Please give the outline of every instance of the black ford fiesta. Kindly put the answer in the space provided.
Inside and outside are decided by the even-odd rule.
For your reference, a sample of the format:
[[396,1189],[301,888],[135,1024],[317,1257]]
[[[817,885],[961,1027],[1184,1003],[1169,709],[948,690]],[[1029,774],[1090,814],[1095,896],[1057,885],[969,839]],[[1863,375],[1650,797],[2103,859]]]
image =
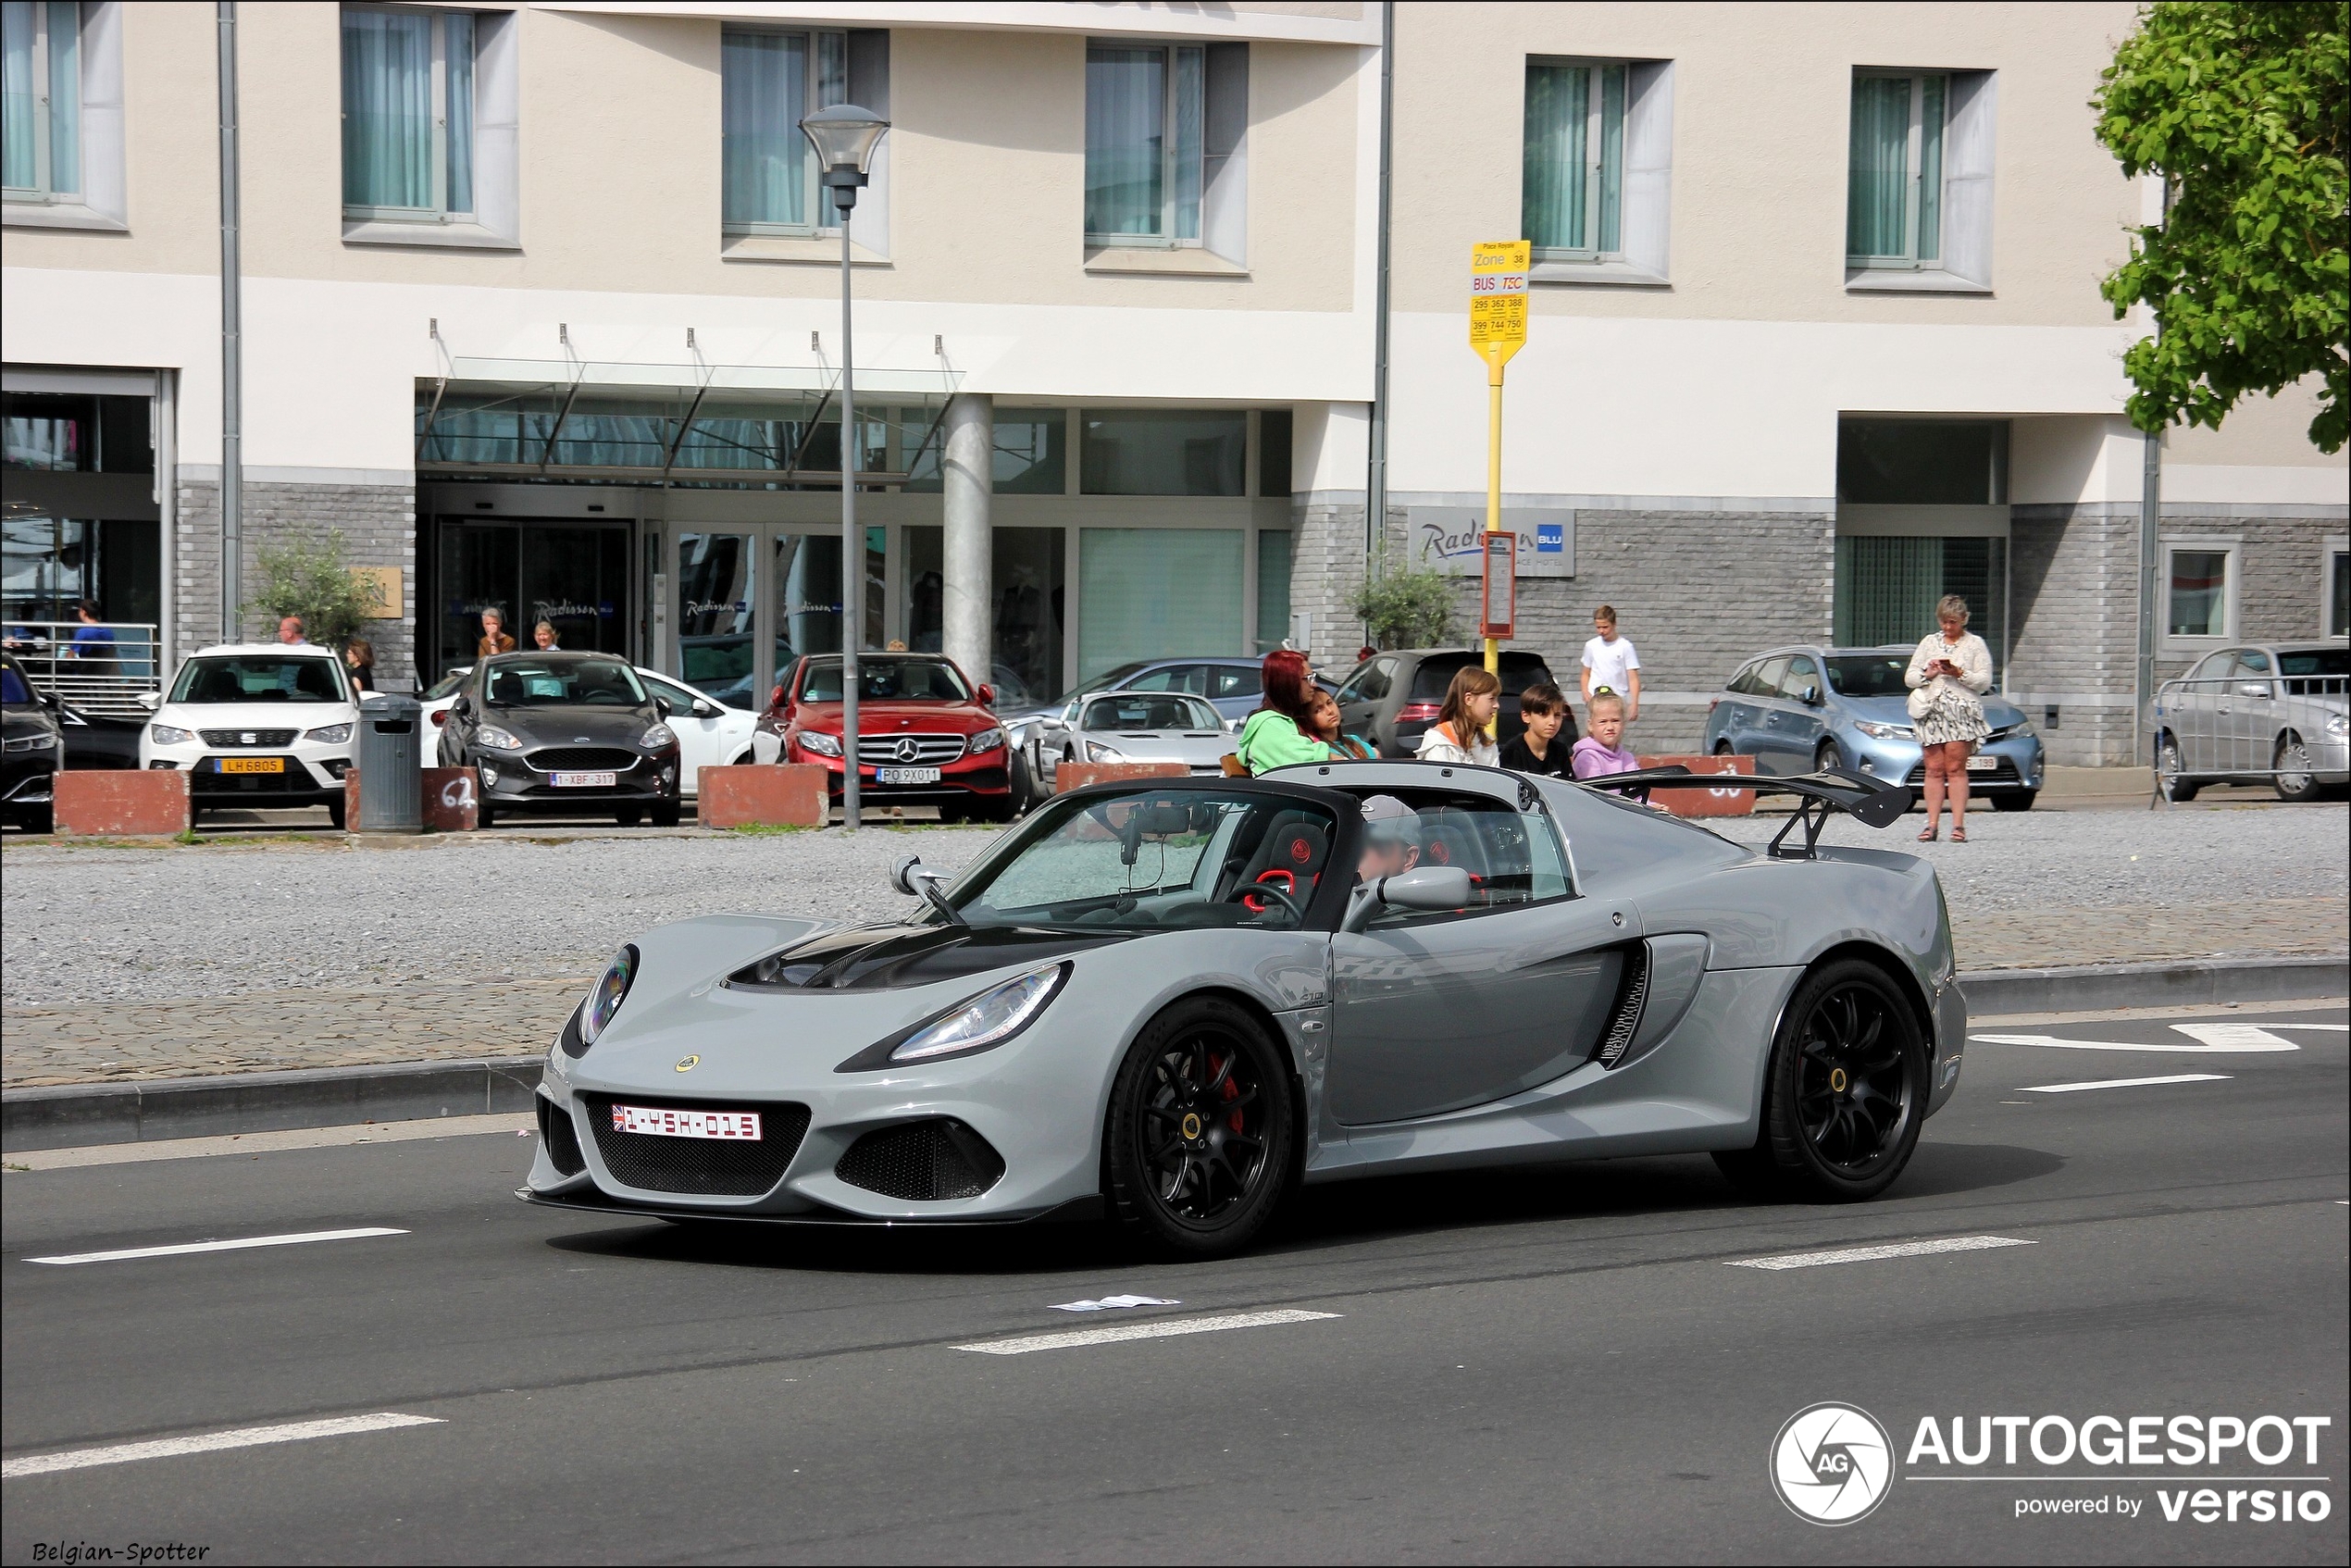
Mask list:
[[499,815],[532,812],[574,815],[610,813],[620,825],[632,826],[649,817],[654,826],[675,827],[680,819],[679,743],[667,723],[668,703],[652,695],[623,659],[597,653],[535,652],[494,656],[481,661],[466,678],[440,737],[441,765],[475,767],[479,771],[479,824],[489,828]]

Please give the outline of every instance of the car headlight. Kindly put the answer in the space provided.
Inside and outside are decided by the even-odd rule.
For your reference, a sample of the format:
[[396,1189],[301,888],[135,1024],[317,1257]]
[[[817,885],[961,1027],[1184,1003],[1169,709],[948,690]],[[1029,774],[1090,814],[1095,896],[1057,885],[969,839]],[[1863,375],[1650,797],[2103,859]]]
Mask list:
[[1124,753],[1111,746],[1097,742],[1087,742],[1088,759],[1095,763],[1126,761]]
[[886,1062],[911,1062],[971,1053],[997,1047],[1019,1033],[1042,1012],[1068,977],[1071,965],[1065,961],[1042,967],[1001,983],[923,1023],[887,1051]]
[[330,744],[342,744],[351,739],[355,727],[351,722],[338,725],[317,728],[305,731],[304,740]]
[[56,743],[54,738],[44,731],[5,740],[5,751],[8,753],[26,753],[51,749]]
[[972,736],[967,743],[967,753],[976,754],[1001,749],[1008,743],[1005,731],[1000,728],[991,728]]
[[1915,739],[1913,727],[1870,721],[1855,720],[1855,727],[1860,733],[1873,739],[1885,740]]
[[197,738],[192,730],[157,723],[149,726],[151,738],[155,743],[163,745],[177,745],[193,742]]
[[576,1021],[580,1052],[592,1045],[612,1021],[627,997],[641,960],[637,948],[627,944],[616,954],[581,1005]]
[[2341,739],[2351,733],[2351,716],[2337,713],[2330,715],[2325,722],[2325,731],[2330,737]]
[[841,741],[839,737],[816,731],[802,731],[799,738],[799,743],[803,750],[820,756],[838,757],[842,754]]
[[518,752],[523,749],[523,742],[512,733],[499,727],[485,725],[477,729],[475,738],[478,743],[488,748]]
[[639,738],[638,744],[641,750],[654,751],[665,749],[678,743],[676,734],[665,724],[657,723],[651,727]]

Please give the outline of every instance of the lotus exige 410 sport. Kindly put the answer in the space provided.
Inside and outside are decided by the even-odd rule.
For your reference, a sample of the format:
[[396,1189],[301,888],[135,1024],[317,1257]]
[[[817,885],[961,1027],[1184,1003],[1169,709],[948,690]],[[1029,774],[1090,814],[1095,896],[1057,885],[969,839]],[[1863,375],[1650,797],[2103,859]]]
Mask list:
[[924,901],[902,922],[868,926],[763,914],[706,917],[654,928],[621,950],[552,1047],[538,1104],[542,1137],[523,1198],[541,1204],[678,1220],[840,1224],[1018,1222],[1108,1214],[1170,1253],[1204,1255],[1244,1246],[1294,1185],[1398,1171],[1704,1151],[1743,1183],[1813,1201],[1869,1199],[1893,1183],[1959,1078],[1965,1026],[1943,898],[1933,869],[1911,855],[1818,842],[1834,813],[1883,828],[1908,806],[1904,791],[1850,774],[1754,780],[1799,805],[1769,850],[1750,850],[1624,795],[1710,784],[1675,768],[1617,777],[1602,790],[1470,766],[1372,761],[1295,766],[1264,777],[1101,784],[1053,797],[951,883],[910,858],[895,873],[899,890]]

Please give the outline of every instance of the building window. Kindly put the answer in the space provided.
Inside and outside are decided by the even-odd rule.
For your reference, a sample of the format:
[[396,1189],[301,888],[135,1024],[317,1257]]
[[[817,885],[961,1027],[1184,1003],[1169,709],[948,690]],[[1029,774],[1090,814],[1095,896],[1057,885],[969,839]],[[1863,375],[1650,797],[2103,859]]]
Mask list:
[[1155,495],[1240,497],[1244,492],[1248,415],[1238,410],[1090,410],[1084,413],[1081,454],[1081,491],[1088,495]]
[[1087,63],[1085,225],[1088,244],[1204,247],[1238,262],[1247,101],[1247,45],[1137,44],[1121,42],[1090,44]]
[[343,198],[346,217],[353,219],[435,222],[468,221],[476,212],[478,18],[461,11],[426,12],[345,6],[342,16]]
[[2227,639],[2233,634],[2234,606],[2233,581],[2233,546],[2217,541],[2188,541],[2166,546],[2167,612],[2165,625],[2167,638],[2174,641],[2196,642]]
[[840,31],[777,32],[731,30],[724,31],[722,44],[723,142],[723,219],[728,232],[803,235],[839,227],[839,214],[818,182],[820,173],[799,121],[809,112],[850,101],[849,34]]
[[2332,637],[2351,636],[2351,546],[2342,542],[2329,542],[2322,570],[2322,635]]
[[1857,73],[1852,84],[1847,252],[1849,268],[1938,268],[1942,252],[1943,158],[1948,78],[1941,74],[1897,75],[1868,71]]
[[81,190],[81,8],[69,0],[6,0],[5,6],[5,182],[8,201],[75,199]]
[[1526,68],[1523,174],[1524,230],[1540,260],[1570,260],[1621,255],[1627,68],[1623,63],[1529,59]]

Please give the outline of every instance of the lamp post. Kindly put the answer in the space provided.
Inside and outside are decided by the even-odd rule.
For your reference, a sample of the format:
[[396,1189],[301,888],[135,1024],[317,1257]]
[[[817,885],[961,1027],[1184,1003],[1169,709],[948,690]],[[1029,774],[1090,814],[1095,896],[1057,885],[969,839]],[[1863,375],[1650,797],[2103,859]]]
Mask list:
[[799,122],[817,156],[821,184],[830,193],[840,215],[841,240],[841,301],[840,439],[843,624],[843,801],[845,831],[855,832],[860,817],[859,698],[865,551],[856,518],[855,489],[856,446],[852,325],[852,249],[850,218],[859,188],[866,184],[871,159],[889,122],[854,105],[843,104],[816,110]]

